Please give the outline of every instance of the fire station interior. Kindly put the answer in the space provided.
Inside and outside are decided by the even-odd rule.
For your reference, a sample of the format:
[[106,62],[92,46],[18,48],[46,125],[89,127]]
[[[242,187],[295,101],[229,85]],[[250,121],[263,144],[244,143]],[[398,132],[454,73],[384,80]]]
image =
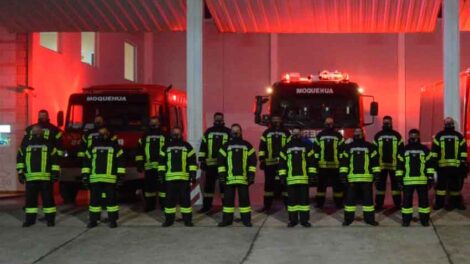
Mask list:
[[[393,127],[408,143],[408,131],[415,128],[421,130],[421,142],[430,148],[435,134],[444,128],[444,117],[454,117],[457,130],[467,138],[468,99],[470,84],[470,0],[308,0],[270,1],[242,0],[0,0],[0,263],[368,263],[469,263],[470,210],[432,210],[430,226],[421,227],[416,211],[410,227],[402,227],[402,212],[393,206],[391,186],[387,185],[384,209],[375,213],[378,228],[362,223],[362,212],[356,212],[356,221],[349,227],[342,227],[344,210],[335,208],[332,191],[328,187],[326,203],[323,209],[314,208],[316,187],[310,187],[310,220],[312,228],[287,228],[288,217],[282,201],[275,201],[271,213],[262,212],[265,179],[263,171],[257,167],[255,182],[250,188],[253,228],[244,228],[236,212],[233,227],[217,228],[222,216],[222,204],[217,190],[214,199],[214,208],[208,213],[196,213],[202,204],[204,172],[198,171],[198,179],[191,187],[194,227],[184,227],[178,213],[174,227],[162,228],[165,217],[162,211],[143,212],[142,174],[130,163],[127,173],[134,175],[121,190],[120,210],[117,230],[103,226],[87,229],[89,192],[80,184],[80,167],[72,168],[64,161],[60,180],[53,184],[57,212],[55,228],[46,227],[42,212],[34,226],[23,229],[25,185],[18,181],[17,154],[27,127],[37,122],[39,110],[47,109],[51,123],[62,129],[66,157],[75,155],[73,148],[79,144],[82,131],[98,111],[82,111],[87,102],[113,101],[101,109],[111,125],[121,131],[117,139],[129,156],[135,155],[136,136],[129,136],[135,131],[143,132],[151,115],[159,115],[168,132],[171,126],[182,126],[185,139],[198,151],[204,131],[213,125],[214,112],[224,112],[225,125],[240,124],[244,139],[257,149],[276,102],[289,118],[291,104],[282,104],[289,96],[273,99],[288,82],[303,99],[305,116],[291,120],[293,125],[302,126],[305,137],[312,139],[323,127],[323,120],[338,108],[344,116],[337,116],[338,130],[350,141],[355,127],[362,127],[367,141],[372,141],[381,128],[384,115],[393,117]],[[334,96],[335,90],[318,85],[323,80],[333,83],[354,83],[355,102]],[[155,89],[149,102],[131,97],[147,89]],[[470,187],[466,181],[462,188],[463,201],[470,205]],[[432,208],[436,191],[430,187],[429,197]],[[103,90],[113,91],[106,97],[100,97]],[[323,107],[323,100],[326,96],[331,107]]]

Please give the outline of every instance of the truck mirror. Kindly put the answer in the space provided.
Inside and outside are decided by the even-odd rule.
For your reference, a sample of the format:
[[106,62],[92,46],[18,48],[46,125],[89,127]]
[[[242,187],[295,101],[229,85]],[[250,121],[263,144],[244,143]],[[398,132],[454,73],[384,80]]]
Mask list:
[[63,111],[59,111],[57,114],[57,125],[58,127],[62,127],[64,124],[64,113]]
[[[254,110],[255,118],[255,123],[259,124],[262,120],[261,116],[263,104],[267,103],[270,100],[266,97],[260,96],[256,96],[255,107],[255,112]],[[263,116],[263,121],[264,119],[264,114]]]
[[376,102],[371,102],[370,107],[370,115],[374,117],[378,115],[378,103]]

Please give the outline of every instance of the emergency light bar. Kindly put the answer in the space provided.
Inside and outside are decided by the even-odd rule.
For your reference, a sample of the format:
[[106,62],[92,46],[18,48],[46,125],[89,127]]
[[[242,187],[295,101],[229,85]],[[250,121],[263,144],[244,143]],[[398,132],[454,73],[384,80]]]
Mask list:
[[[338,81],[336,82],[345,81],[345,82],[349,81],[349,74],[340,72],[338,71],[330,72],[326,70],[319,72],[318,79],[316,80],[325,81]],[[282,76],[282,82],[313,82],[316,76],[312,75],[310,75],[306,77],[301,77],[300,73],[294,72],[292,73],[287,73]]]

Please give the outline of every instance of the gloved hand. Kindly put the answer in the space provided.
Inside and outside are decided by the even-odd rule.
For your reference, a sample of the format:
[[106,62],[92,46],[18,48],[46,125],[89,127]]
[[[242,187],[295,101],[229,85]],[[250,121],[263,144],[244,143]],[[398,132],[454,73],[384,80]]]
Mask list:
[[124,174],[118,174],[116,178],[116,188],[118,188],[122,187],[123,183]]
[[286,186],[287,184],[287,177],[283,176],[280,176],[280,183],[282,186]]
[[191,183],[196,183],[196,175],[197,177],[196,172],[191,172],[190,171],[189,176]]
[[18,179],[21,184],[24,184],[26,182],[26,178],[24,173],[23,171],[19,171],[18,174]]
[[434,176],[433,174],[429,174],[427,177],[427,183],[428,187],[429,187],[431,188],[434,184]]
[[248,185],[250,185],[254,184],[255,176],[255,174],[253,173],[249,173],[248,178]]
[[380,174],[378,173],[374,173],[374,181],[376,185],[380,185]]
[[81,180],[83,185],[87,188],[89,185],[89,175],[87,174],[82,174]]
[[460,163],[460,167],[463,177],[466,178],[468,177],[468,174],[469,166],[467,161],[461,161]]
[[313,175],[309,175],[309,186],[314,186],[317,182],[317,175],[311,174]]
[[343,173],[341,174],[340,175],[340,180],[345,189],[349,186],[348,185],[347,175]]
[[218,177],[220,184],[224,185],[226,181],[226,175],[224,174],[219,174]]
[[260,169],[264,171],[266,168],[266,166],[265,161],[261,161],[259,167]]

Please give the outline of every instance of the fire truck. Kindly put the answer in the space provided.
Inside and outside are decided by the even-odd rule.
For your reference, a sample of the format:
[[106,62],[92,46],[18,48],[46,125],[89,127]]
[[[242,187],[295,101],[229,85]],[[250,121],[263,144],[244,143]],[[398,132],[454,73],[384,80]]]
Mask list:
[[[344,137],[351,138],[353,135],[354,128],[361,127],[372,124],[378,113],[378,103],[374,101],[374,96],[363,95],[363,89],[357,84],[349,80],[349,75],[336,71],[332,72],[326,71],[321,71],[318,76],[310,75],[306,77],[302,77],[299,73],[288,73],[283,75],[281,80],[266,89],[266,95],[256,96],[255,107],[255,123],[267,126],[269,123],[271,115],[276,114],[281,116],[286,127],[298,126],[302,127],[307,137],[311,138],[315,137],[315,134],[324,127],[324,121],[326,117],[334,117],[335,124]],[[365,122],[363,100],[365,97],[371,99],[369,113],[371,117],[371,122]],[[263,114],[263,104],[267,104],[266,113]]]
[[[444,89],[444,84],[442,80],[437,82],[429,85],[427,85],[421,88],[420,107],[420,119],[419,124],[422,142],[430,147],[432,143],[433,136],[439,131],[443,129],[444,111],[443,95]],[[470,150],[468,145],[470,141],[470,105],[468,101],[470,94],[470,69],[468,69],[460,74],[460,93],[461,119],[456,121],[460,124],[458,128],[465,137],[467,141],[467,148]]]
[[143,176],[138,173],[134,162],[138,140],[142,135],[151,116],[160,116],[162,130],[168,133],[170,127],[177,126],[182,127],[185,134],[186,116],[186,96],[185,92],[159,85],[123,84],[113,85],[94,86],[83,89],[83,92],[70,95],[66,114],[64,119],[64,111],[59,111],[57,118],[59,126],[64,127],[63,141],[65,150],[65,155],[62,165],[62,173],[59,181],[60,193],[65,203],[74,203],[78,191],[82,187],[80,181],[81,159],[77,156],[84,131],[92,129],[95,116],[101,115],[112,132],[117,136],[119,145],[123,146],[127,171],[119,194],[120,200],[133,200],[138,198],[137,191],[142,188]]

